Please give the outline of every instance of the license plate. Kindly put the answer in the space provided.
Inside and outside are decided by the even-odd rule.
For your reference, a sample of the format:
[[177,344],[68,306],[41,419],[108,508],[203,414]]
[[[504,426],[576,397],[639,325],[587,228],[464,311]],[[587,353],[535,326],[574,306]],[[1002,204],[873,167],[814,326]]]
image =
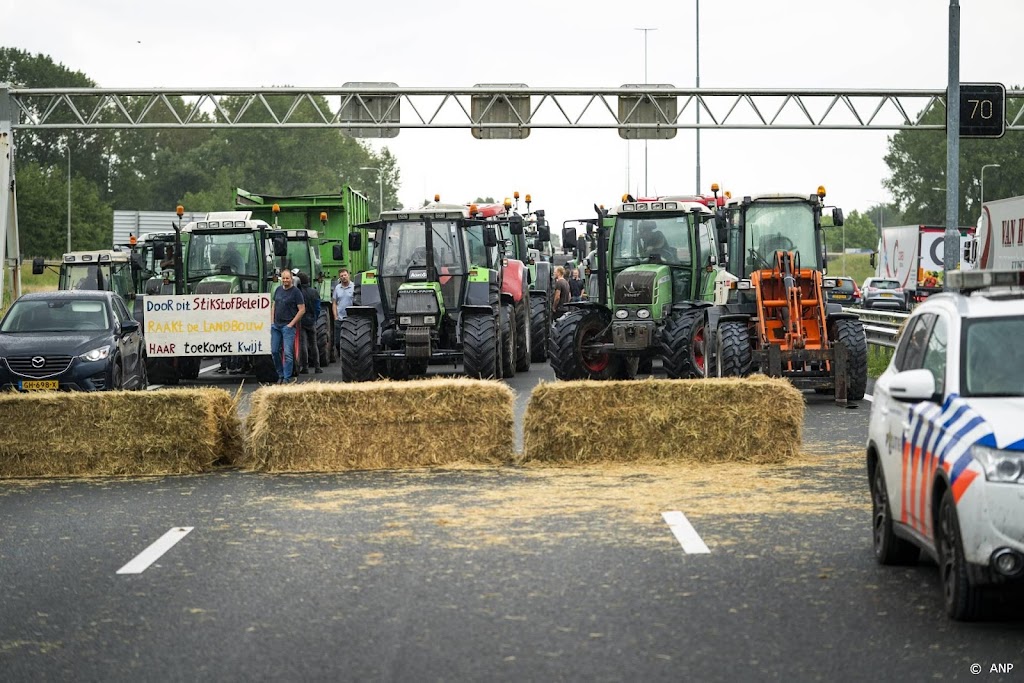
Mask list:
[[895,295],[891,293],[884,293],[880,296],[887,298],[893,298]]
[[29,381],[22,381],[20,388],[25,391],[54,390],[59,389],[59,381],[55,380],[33,380]]
[[844,299],[844,300],[849,298],[849,296],[845,294],[834,294],[833,297],[835,299]]

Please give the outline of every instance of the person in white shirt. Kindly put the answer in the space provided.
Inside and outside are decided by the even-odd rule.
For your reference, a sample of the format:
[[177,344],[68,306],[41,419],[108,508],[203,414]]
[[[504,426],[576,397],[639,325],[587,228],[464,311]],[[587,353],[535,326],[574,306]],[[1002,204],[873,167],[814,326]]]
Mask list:
[[346,317],[346,313],[347,307],[353,305],[354,299],[354,283],[352,283],[349,276],[349,272],[346,268],[342,268],[339,272],[339,280],[334,289],[332,296],[334,311],[335,327],[334,342],[336,351],[340,354],[340,328],[342,320]]

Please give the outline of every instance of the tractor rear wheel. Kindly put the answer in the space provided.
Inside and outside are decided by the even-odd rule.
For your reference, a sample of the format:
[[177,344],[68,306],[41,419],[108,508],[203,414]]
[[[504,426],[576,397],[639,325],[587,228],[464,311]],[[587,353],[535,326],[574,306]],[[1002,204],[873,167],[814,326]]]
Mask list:
[[498,336],[494,316],[485,314],[464,314],[462,318],[462,338],[464,371],[467,376],[483,379],[497,378],[500,365]]
[[847,393],[847,400],[862,400],[865,394],[867,382],[867,342],[861,321],[843,319],[835,321],[834,334],[835,343],[845,346],[847,353],[846,377]]
[[752,356],[748,329],[745,323],[736,321],[721,322],[718,331],[718,346],[717,350],[718,368],[718,375],[722,377],[735,376],[746,376],[751,372]]
[[348,316],[342,322],[339,330],[341,350],[340,360],[343,380],[357,382],[370,381],[376,378],[373,359],[374,344],[373,331],[373,322],[368,318],[356,316]]
[[515,364],[516,371],[522,372],[529,371],[531,364],[531,339],[529,301],[528,295],[524,297],[515,307],[515,316],[516,330],[515,339],[516,343]]
[[514,376],[516,371],[516,330],[514,304],[506,303],[501,306],[502,353],[501,364],[503,378],[510,378]]
[[531,356],[533,362],[544,362],[547,358],[549,332],[551,323],[550,318],[550,308],[548,304],[547,295],[542,296],[531,295],[529,298],[530,316]]
[[277,372],[272,355],[264,355],[253,358],[252,368],[258,382],[264,384],[272,384],[276,382],[278,378]]
[[691,378],[704,377],[706,360],[704,312],[701,308],[677,313],[670,317],[662,331],[661,338],[663,368],[669,378]]
[[574,308],[556,320],[551,329],[549,344],[549,361],[556,377],[560,380],[591,379],[605,380],[616,376],[622,359],[606,351],[594,351],[588,348],[592,344],[610,341],[610,314],[606,309],[586,308]]

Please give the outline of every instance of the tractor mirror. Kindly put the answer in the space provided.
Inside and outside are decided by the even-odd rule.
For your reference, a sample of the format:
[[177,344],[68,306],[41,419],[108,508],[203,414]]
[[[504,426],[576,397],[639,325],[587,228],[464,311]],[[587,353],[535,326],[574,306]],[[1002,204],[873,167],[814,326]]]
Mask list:
[[343,252],[343,248],[341,244],[336,243],[332,247],[332,256],[333,260],[339,261],[343,259],[344,255]]
[[842,210],[839,208],[833,208],[832,212],[833,226],[840,227],[844,225],[844,218]]
[[876,267],[876,252],[872,252],[869,257],[869,264],[872,268]]
[[44,273],[45,267],[45,259],[42,257],[34,257],[32,264],[32,275],[39,275]]
[[521,216],[512,216],[510,219],[510,233],[513,235],[519,235],[524,233],[524,227],[523,220]]
[[145,270],[146,266],[145,260],[141,254],[136,252],[131,255],[131,263],[134,270],[139,271]]
[[551,238],[551,234],[550,229],[547,225],[542,225],[538,227],[537,238],[539,242],[549,242]]
[[283,235],[274,235],[272,238],[273,251],[275,256],[282,257],[287,255],[287,238]]
[[[350,232],[348,236],[348,243],[349,251],[353,253],[361,251],[362,245],[362,234],[359,232]],[[341,245],[336,245],[336,248],[340,249]],[[340,259],[340,256],[335,256],[336,259]]]
[[562,245],[563,249],[572,249],[576,247],[577,243],[577,239],[576,230],[571,227],[566,227],[562,229]]
[[164,259],[166,255],[165,248],[164,244],[155,244],[153,250],[154,260],[159,261]]
[[485,247],[490,248],[496,247],[498,243],[496,231],[494,225],[486,225],[484,228],[484,241]]

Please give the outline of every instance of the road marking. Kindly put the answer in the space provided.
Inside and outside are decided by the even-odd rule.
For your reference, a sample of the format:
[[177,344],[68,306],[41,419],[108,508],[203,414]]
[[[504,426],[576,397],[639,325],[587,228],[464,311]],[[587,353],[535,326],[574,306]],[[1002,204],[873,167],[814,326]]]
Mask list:
[[662,512],[662,517],[669,526],[673,534],[680,543],[684,551],[688,554],[705,554],[711,552],[696,531],[681,511]]
[[176,527],[171,529],[115,573],[120,574],[140,574],[195,528],[193,527]]

